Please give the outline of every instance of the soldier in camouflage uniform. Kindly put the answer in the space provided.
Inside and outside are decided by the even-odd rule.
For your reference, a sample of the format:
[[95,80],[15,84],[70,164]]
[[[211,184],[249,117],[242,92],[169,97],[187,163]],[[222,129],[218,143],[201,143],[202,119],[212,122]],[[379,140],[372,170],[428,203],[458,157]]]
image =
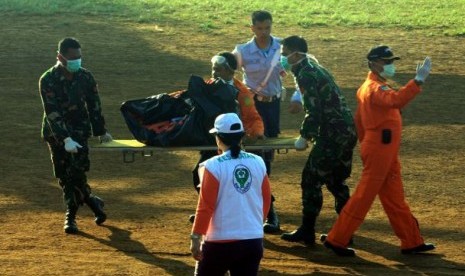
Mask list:
[[41,96],[44,112],[42,127],[42,137],[48,144],[51,154],[55,177],[59,179],[59,183],[63,191],[65,204],[67,208],[64,229],[66,233],[76,233],[78,230],[75,219],[78,208],[85,203],[91,208],[95,215],[95,221],[98,226],[106,220],[106,215],[103,210],[103,201],[92,193],[87,181],[86,173],[89,169],[90,163],[88,156],[88,139],[92,134],[99,137],[102,142],[110,142],[112,138],[105,128],[104,118],[101,113],[101,105],[96,82],[90,72],[81,67],[81,47],[78,41],[73,38],[65,38],[59,42],[57,60],[57,64],[45,72],[41,77],[39,83],[39,91]]
[[315,241],[315,223],[322,207],[323,200],[321,187],[325,185],[335,198],[335,209],[338,214],[350,197],[349,189],[345,182],[351,173],[353,149],[356,144],[356,132],[352,115],[350,110],[346,103],[341,91],[328,71],[320,65],[314,58],[307,55],[307,43],[302,37],[292,36],[282,40],[282,53],[281,62],[284,67],[290,69],[295,76],[295,80],[302,94],[304,110],[306,114],[300,130],[301,137],[296,141],[296,148],[304,150],[307,146],[307,140],[314,144],[303,171],[301,183],[302,193],[303,215],[302,224],[296,231],[285,233],[280,237],[284,240],[294,242],[303,242],[308,245],[313,245]]

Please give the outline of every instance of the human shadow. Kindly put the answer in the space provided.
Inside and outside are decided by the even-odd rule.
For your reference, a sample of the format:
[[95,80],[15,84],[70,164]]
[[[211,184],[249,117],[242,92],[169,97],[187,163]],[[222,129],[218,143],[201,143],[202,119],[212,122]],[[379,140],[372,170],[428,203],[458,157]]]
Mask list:
[[183,262],[175,260],[171,257],[163,257],[148,250],[143,243],[140,242],[131,238],[132,231],[123,229],[110,225],[102,225],[102,227],[106,228],[112,232],[107,239],[101,238],[81,231],[77,234],[83,237],[97,241],[104,245],[114,248],[128,256],[149,265],[161,268],[167,273],[171,275],[179,275],[188,271],[194,271],[194,267],[187,265]]
[[357,242],[364,250],[376,255],[382,256],[387,259],[399,263],[395,267],[397,269],[412,272],[423,275],[436,275],[440,274],[449,275],[457,275],[465,272],[465,264],[451,261],[447,259],[445,254],[440,253],[440,244],[436,250],[435,250],[419,254],[411,254],[407,255],[401,254],[399,246],[391,244],[378,240],[367,237],[357,236]]
[[[356,255],[355,257],[338,257],[334,255],[334,253],[327,249],[320,243],[310,246],[305,246],[302,244],[297,244],[282,245],[266,239],[264,242],[264,247],[268,250],[281,252],[292,255],[308,262],[326,266],[336,266],[343,270],[346,275],[368,275],[369,271],[374,271],[375,273],[370,275],[379,275],[379,271],[387,272],[392,270],[387,266],[364,259]],[[315,275],[316,270],[308,274]],[[283,275],[276,272],[276,275]],[[324,274],[316,274],[319,275],[326,275]],[[309,266],[310,270],[311,266]]]
[[[465,89],[465,77],[461,75],[447,74],[431,74],[428,78],[426,82],[422,87],[422,92],[416,96],[414,100],[402,109],[402,114],[404,125],[433,125],[456,124],[465,124],[465,109],[461,108],[465,98],[465,94],[461,92]],[[399,88],[412,79],[412,74],[398,73],[396,76],[395,88]]]
[[[459,275],[465,271],[465,264],[455,262],[447,259],[445,255],[436,251],[432,251],[427,253],[411,255],[405,255],[401,254],[399,246],[385,242],[362,236],[356,235],[353,247],[359,252],[363,252],[389,260],[390,265],[384,265],[374,261],[370,261],[357,255],[354,257],[338,257],[321,243],[317,242],[314,246],[305,246],[302,244],[295,243],[283,245],[266,239],[264,243],[265,249],[289,254],[312,263],[328,266],[335,266],[341,268],[349,275],[397,275],[401,274],[406,275]],[[270,270],[265,270],[265,275],[286,275]],[[327,274],[318,274],[318,271],[313,271],[310,275],[329,275]]]
[[[43,113],[37,85],[39,76],[56,62],[56,43],[60,38],[75,34],[82,44],[85,57],[84,67],[91,70],[99,85],[105,119],[109,131],[117,139],[130,138],[130,134],[119,110],[121,102],[134,98],[142,98],[152,95],[186,88],[190,74],[206,75],[211,69],[210,60],[203,60],[165,50],[155,46],[166,39],[173,40],[168,31],[157,31],[153,28],[139,29],[119,21],[110,21],[82,16],[43,16],[11,14],[1,16],[0,24],[5,25],[0,40],[5,43],[3,64],[13,65],[12,70],[7,73],[0,84],[2,99],[10,98],[10,102],[0,101],[1,110],[16,120],[10,123],[4,122],[4,136],[3,149],[0,158],[2,165],[2,184],[0,188],[0,197],[8,197],[25,204],[9,204],[7,211],[14,212],[26,208],[48,212],[61,211],[59,187],[53,178],[49,152],[46,145],[40,139],[40,124]],[[178,171],[181,163],[190,166],[179,173],[188,175],[196,162],[176,154],[164,153],[162,162],[165,170],[157,170],[153,163],[138,158],[135,164],[129,165],[122,162],[118,152],[91,152],[91,169],[88,175],[91,185],[99,195],[116,202],[127,200],[127,194],[109,191],[98,191],[98,182],[119,180],[124,181],[124,177],[131,178],[135,175],[142,180],[131,188],[134,195],[145,195],[155,184],[163,187],[164,191],[175,192],[183,185],[191,186],[190,182],[177,185],[165,185],[159,176],[173,177],[167,172]],[[35,45],[37,52],[31,51],[25,46],[32,36],[36,36]],[[26,60],[34,60],[35,66],[24,66]],[[25,137],[19,146],[15,144],[18,137]],[[13,106],[18,106],[29,112],[21,112]],[[96,138],[91,138],[88,142],[95,142]],[[193,159],[197,158],[196,153],[192,153]],[[145,181],[148,177],[154,181]],[[115,40],[116,36],[124,38]],[[71,32],[68,26],[73,26]],[[59,202],[53,205],[49,202]],[[108,48],[108,41],[112,42]],[[118,56],[116,63],[114,56]]]

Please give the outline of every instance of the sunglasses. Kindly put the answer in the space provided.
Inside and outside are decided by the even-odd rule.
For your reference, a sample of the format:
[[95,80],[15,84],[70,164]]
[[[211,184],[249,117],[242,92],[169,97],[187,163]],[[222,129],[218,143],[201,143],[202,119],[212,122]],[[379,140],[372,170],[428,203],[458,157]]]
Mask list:
[[230,68],[230,66],[225,57],[217,55],[216,55],[212,57],[211,62],[212,64],[216,64],[226,66]]

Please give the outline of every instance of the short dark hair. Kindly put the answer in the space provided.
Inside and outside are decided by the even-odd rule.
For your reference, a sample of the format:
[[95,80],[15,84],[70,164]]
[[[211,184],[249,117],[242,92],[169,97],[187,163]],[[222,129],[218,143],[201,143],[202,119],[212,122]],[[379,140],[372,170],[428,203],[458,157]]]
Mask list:
[[306,41],[303,37],[294,35],[295,36],[291,36],[287,37],[281,41],[281,44],[285,47],[292,51],[307,53],[308,51],[308,46]]
[[229,65],[229,67],[233,70],[237,70],[237,60],[235,56],[230,52],[221,52],[216,55],[224,57]]
[[70,37],[69,37],[61,40],[58,44],[58,50],[60,54],[66,54],[69,48],[70,49],[80,49],[81,47],[81,46],[78,40],[74,38]]
[[255,26],[256,22],[262,22],[266,20],[270,20],[272,23],[272,15],[268,11],[262,10],[257,10],[259,11],[254,11],[251,16],[253,26],[254,24]]

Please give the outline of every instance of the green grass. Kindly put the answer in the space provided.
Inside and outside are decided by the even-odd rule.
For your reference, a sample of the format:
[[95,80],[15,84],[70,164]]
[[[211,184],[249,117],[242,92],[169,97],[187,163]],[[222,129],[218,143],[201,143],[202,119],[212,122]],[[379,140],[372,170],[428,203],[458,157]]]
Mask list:
[[273,15],[276,22],[284,26],[299,26],[303,28],[310,28],[314,26],[344,26],[381,27],[424,30],[430,33],[460,36],[465,36],[465,20],[463,14],[465,10],[465,0],[396,0],[392,1],[364,0],[271,0],[263,1],[237,0],[138,0],[82,0],[78,1],[58,0],[0,0],[0,11],[33,14],[74,13],[121,17],[137,22],[181,21],[197,24],[201,30],[205,31],[231,24],[235,22],[244,25],[248,24],[250,11],[261,9],[269,10]]

